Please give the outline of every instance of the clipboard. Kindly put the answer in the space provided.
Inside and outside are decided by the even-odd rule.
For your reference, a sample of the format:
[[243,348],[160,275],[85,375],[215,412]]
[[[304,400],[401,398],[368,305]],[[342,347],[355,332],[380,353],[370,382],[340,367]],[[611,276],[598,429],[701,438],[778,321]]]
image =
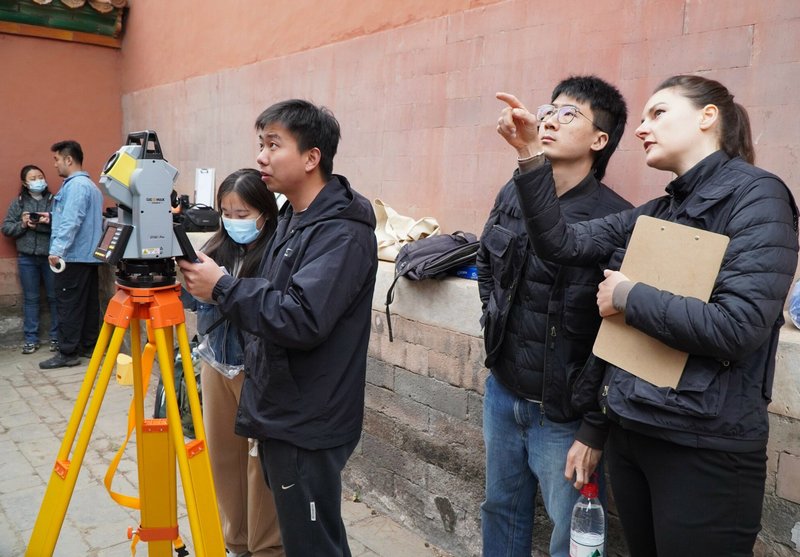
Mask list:
[[[631,280],[687,297],[693,297],[708,302],[730,239],[723,235],[643,215],[637,219],[620,271]],[[624,313],[603,318],[592,352],[600,358],[659,387],[676,388],[688,358],[688,353],[676,350],[625,323]]]

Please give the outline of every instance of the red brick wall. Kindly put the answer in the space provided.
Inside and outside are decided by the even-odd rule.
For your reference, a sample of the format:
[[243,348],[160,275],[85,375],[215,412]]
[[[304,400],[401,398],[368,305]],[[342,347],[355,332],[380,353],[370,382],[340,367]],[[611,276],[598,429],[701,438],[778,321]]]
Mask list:
[[[107,157],[120,146],[121,110],[119,79],[119,51],[115,49],[46,39],[0,34],[0,88],[2,144],[0,151],[0,210],[4,218],[13,198],[18,194],[20,186],[19,172],[25,164],[34,164],[42,168],[52,191],[56,191],[61,182],[53,166],[53,157],[49,147],[58,140],[74,139],[81,143],[84,153],[84,166],[96,182]],[[14,242],[2,236],[0,240],[0,258],[13,258],[15,254]],[[0,295],[17,287],[4,283],[0,288]]]
[[[271,17],[270,8],[231,3],[217,32],[208,27],[205,34],[194,29],[171,39],[158,29],[161,10],[168,10],[162,3],[138,2],[132,7],[131,22],[123,49],[124,131],[147,127],[157,128],[170,159],[184,174],[179,187],[188,194],[193,188],[195,166],[216,167],[218,179],[240,166],[253,165],[256,152],[252,127],[255,116],[270,103],[293,95],[331,106],[341,122],[344,135],[335,167],[369,198],[379,197],[405,215],[437,217],[446,230],[464,229],[479,232],[494,197],[514,168],[514,156],[493,129],[501,105],[493,96],[499,89],[513,92],[532,106],[547,100],[554,83],[570,74],[594,73],[617,84],[628,99],[631,114],[626,135],[609,168],[607,182],[637,204],[660,194],[671,176],[645,168],[640,142],[632,135],[645,101],[658,81],[674,73],[697,72],[722,80],[750,111],[759,164],[783,177],[796,194],[800,194],[800,136],[796,132],[800,109],[796,92],[800,77],[800,1],[741,2],[733,0],[625,0],[544,2],[527,0],[475,3],[448,1],[419,2],[420,15],[393,2],[379,2],[367,10],[344,0],[327,4],[330,23],[301,38],[284,13]],[[143,44],[166,45],[168,56],[141,69]],[[202,63],[208,44],[226,53]],[[229,27],[241,29],[236,41],[219,41]],[[320,14],[297,9],[307,26]],[[202,16],[197,13],[192,24],[204,27]],[[160,65],[172,69],[168,76],[159,71]],[[246,53],[234,45],[247,44]]]

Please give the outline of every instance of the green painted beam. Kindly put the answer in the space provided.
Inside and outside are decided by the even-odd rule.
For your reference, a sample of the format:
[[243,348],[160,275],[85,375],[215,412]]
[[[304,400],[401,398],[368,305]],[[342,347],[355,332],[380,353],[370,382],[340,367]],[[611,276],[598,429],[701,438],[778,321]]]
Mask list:
[[117,23],[122,14],[122,9],[115,9],[107,14],[103,14],[93,9],[87,4],[80,8],[74,9],[69,8],[57,0],[47,5],[39,5],[30,0],[0,0],[0,21],[6,21],[30,25],[88,33],[117,38],[121,34]]

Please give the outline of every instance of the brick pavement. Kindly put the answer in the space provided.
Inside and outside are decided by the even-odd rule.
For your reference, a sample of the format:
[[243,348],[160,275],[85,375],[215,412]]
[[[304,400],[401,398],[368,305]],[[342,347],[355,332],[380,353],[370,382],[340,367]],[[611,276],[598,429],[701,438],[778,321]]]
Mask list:
[[[54,462],[81,383],[85,377],[87,360],[81,366],[46,371],[38,369],[38,362],[51,356],[44,348],[32,355],[24,355],[16,348],[0,348],[0,557],[15,557],[24,555]],[[130,543],[126,537],[127,527],[138,525],[138,512],[119,506],[108,496],[102,482],[108,466],[124,437],[132,388],[120,385],[112,378],[101,408],[54,554],[65,557],[87,556],[92,557],[130,555]],[[343,511],[353,557],[443,557],[447,554],[425,543],[423,539],[365,505],[344,498]],[[132,439],[121,462],[112,487],[115,491],[136,495],[137,477],[135,439]],[[185,542],[193,555],[190,529],[179,487],[179,526]],[[145,407],[146,414],[152,412],[153,380]],[[137,547],[137,556],[147,556],[147,545],[141,542]]]

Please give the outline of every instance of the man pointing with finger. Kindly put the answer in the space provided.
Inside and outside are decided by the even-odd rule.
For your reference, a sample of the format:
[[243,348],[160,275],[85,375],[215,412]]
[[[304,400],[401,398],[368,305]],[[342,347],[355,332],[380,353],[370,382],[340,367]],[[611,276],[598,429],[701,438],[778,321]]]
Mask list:
[[[573,383],[589,357],[600,320],[595,301],[598,284],[604,279],[600,267],[564,267],[538,258],[529,244],[512,179],[500,190],[482,234],[478,258],[479,290],[482,302],[486,365],[492,371],[486,382],[484,401],[484,438],[486,449],[486,498],[481,507],[483,556],[531,556],[535,496],[539,491],[554,526],[550,543],[551,556],[568,557],[571,511],[582,487],[600,462],[603,442],[591,434],[598,417],[578,411],[572,404]],[[552,167],[552,183],[567,221],[574,222],[604,216],[632,206],[600,182],[624,131],[627,114],[626,103],[616,88],[595,76],[571,77],[556,85],[550,102],[531,112],[513,95],[498,92],[497,98],[504,103],[496,131],[516,150],[521,172],[544,164]]]

